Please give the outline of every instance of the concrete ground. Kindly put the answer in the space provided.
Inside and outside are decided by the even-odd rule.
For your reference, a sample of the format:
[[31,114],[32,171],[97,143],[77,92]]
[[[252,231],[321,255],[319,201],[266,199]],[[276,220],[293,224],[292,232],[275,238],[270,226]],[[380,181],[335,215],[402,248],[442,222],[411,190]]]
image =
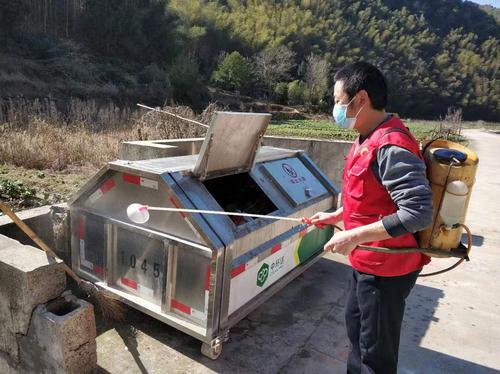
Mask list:
[[[100,373],[316,373],[344,373],[347,354],[347,343],[343,318],[343,309],[349,271],[345,258],[329,254],[267,302],[234,327],[219,359],[214,362],[201,355],[198,341],[134,310],[129,310],[127,323],[117,324],[99,323],[97,343]],[[466,222],[474,232],[474,246],[471,261],[446,274],[428,278],[420,278],[408,300],[401,341],[399,373],[500,373],[500,291],[495,287],[499,277],[500,251],[500,181],[500,169],[496,164],[500,156],[500,135],[469,129],[465,134],[472,139],[471,146],[479,153],[480,165]],[[426,270],[431,271],[446,267],[453,261],[436,259]]]

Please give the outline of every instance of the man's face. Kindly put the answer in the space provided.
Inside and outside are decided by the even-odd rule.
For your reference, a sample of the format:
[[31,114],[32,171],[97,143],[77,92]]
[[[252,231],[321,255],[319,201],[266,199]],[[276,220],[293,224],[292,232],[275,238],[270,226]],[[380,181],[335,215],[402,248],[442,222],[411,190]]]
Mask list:
[[336,81],[334,87],[334,103],[337,104],[337,103],[342,104],[347,104],[350,99],[349,98],[347,94],[343,89],[343,82],[341,81]]
[[[343,82],[341,81],[336,81],[334,87],[334,103],[337,104],[348,104],[351,99],[345,91],[344,92],[343,86]],[[356,113],[353,109],[356,100],[353,100],[349,106],[347,107],[347,111],[346,113],[347,117],[353,117]]]

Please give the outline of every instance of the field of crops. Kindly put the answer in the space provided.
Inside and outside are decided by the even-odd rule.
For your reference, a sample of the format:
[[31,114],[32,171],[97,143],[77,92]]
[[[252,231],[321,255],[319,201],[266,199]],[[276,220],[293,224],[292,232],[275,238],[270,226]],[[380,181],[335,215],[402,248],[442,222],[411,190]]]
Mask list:
[[[346,130],[342,129],[337,125],[330,121],[326,120],[283,120],[279,121],[273,121],[267,129],[266,135],[275,135],[289,137],[298,137],[311,138],[328,139],[353,140],[357,137],[357,133],[352,130]],[[439,122],[429,121],[424,122],[414,122],[405,123],[418,140],[422,140],[430,138],[438,128]]]

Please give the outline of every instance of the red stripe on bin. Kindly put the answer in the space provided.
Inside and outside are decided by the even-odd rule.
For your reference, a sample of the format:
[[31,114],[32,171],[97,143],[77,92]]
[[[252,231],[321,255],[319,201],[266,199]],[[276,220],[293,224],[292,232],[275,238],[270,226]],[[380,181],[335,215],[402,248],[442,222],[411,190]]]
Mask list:
[[178,301],[174,299],[172,299],[171,302],[171,307],[179,310],[185,313],[190,315],[191,313],[191,309],[189,306],[185,305]]
[[275,253],[281,249],[282,247],[281,243],[274,245],[271,250],[271,254]]
[[211,269],[209,264],[207,267],[206,275],[205,290],[209,290],[210,288],[210,275],[211,271],[210,271]]
[[123,176],[123,181],[134,184],[139,185],[140,185],[140,177],[135,175],[124,173]]
[[103,194],[104,194],[110,190],[115,186],[115,183],[113,179],[109,179],[102,185],[100,189]]
[[97,274],[101,274],[100,275],[104,274],[104,268],[101,266],[96,265],[94,264],[93,268],[93,272]]
[[[172,196],[169,200],[170,200],[175,208],[180,209],[180,206]],[[184,212],[179,212],[180,215],[184,218],[188,217],[187,216]]]
[[85,237],[85,220],[82,216],[79,221],[79,237],[80,239],[84,239]]
[[233,269],[232,268],[231,274],[231,278],[233,278],[240,274],[241,273],[245,271],[245,264],[243,263],[237,267]]
[[135,290],[137,290],[137,282],[133,280],[126,278],[121,278],[121,282],[122,284],[134,289]]

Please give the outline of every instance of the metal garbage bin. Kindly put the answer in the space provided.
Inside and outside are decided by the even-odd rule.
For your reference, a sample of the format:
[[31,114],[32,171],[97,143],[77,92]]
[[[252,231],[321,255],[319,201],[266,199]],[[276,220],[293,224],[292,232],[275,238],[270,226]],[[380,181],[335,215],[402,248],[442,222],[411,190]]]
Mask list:
[[202,341],[202,353],[214,359],[219,355],[230,328],[314,263],[332,232],[328,229],[321,230],[298,223],[260,218],[177,212],[152,212],[149,221],[140,226],[127,219],[126,208],[134,202],[151,206],[252,213],[288,217],[308,216],[318,211],[327,211],[336,208],[338,189],[304,152],[259,146],[270,119],[270,114],[217,112],[198,155],[181,156],[138,161],[119,160],[107,163],[70,201],[72,236],[72,268],[81,276],[112,292],[129,305]]

